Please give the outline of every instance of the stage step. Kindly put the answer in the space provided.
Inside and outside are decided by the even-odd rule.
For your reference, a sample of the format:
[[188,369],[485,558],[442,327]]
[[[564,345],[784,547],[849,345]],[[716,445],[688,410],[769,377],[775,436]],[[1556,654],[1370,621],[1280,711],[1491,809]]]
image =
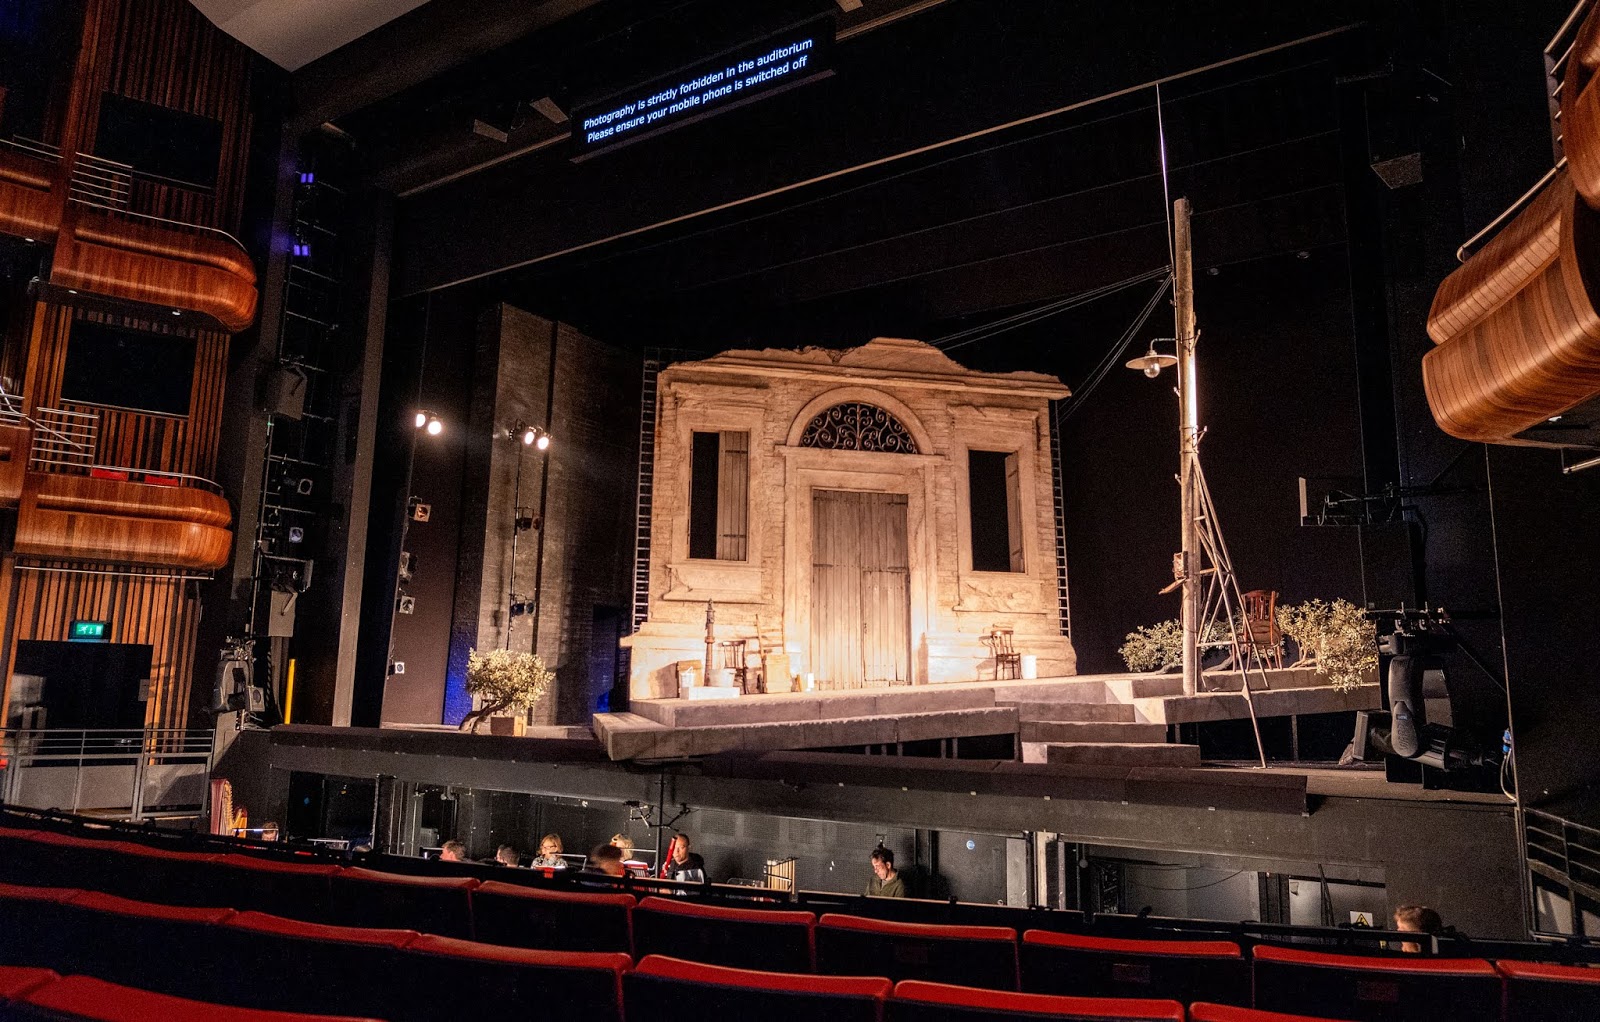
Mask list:
[[1166,743],[1168,726],[1161,724],[1114,722],[1044,721],[1023,719],[1020,724],[1020,738],[1025,742],[1066,743]]
[[1197,767],[1201,764],[1200,751],[1198,745],[1186,745],[1143,743],[1079,743],[1052,743],[1045,745],[1048,763],[1059,764],[1107,766]]
[[1106,723],[1121,722],[1131,723],[1137,721],[1135,709],[1131,704],[1117,703],[1074,703],[1021,701],[1013,703],[1000,703],[1016,708],[1022,721],[1049,721]]

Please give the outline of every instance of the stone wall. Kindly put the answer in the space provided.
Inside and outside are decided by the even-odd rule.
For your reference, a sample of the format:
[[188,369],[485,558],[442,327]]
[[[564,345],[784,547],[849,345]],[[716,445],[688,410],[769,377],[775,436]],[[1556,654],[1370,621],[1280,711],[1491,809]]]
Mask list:
[[[673,694],[677,660],[703,660],[706,602],[715,602],[717,639],[758,638],[787,650],[793,675],[808,672],[812,489],[861,490],[907,494],[913,684],[993,678],[994,664],[981,640],[994,626],[1015,629],[1017,651],[1038,656],[1041,677],[1074,673],[1075,659],[1069,638],[1060,634],[1055,571],[1048,402],[1068,393],[1055,378],[1033,373],[984,374],[966,370],[932,347],[915,341],[879,339],[853,350],[735,352],[666,368],[660,376],[648,621],[627,643],[633,649],[631,691],[637,699]],[[749,430],[750,513],[748,558],[743,562],[690,559],[688,537],[691,446],[694,431]],[[1023,571],[979,572],[972,569],[968,451],[1010,451],[1019,455]],[[812,417],[843,402],[862,402],[888,411],[912,434],[916,454],[820,449],[801,445],[801,434]]]

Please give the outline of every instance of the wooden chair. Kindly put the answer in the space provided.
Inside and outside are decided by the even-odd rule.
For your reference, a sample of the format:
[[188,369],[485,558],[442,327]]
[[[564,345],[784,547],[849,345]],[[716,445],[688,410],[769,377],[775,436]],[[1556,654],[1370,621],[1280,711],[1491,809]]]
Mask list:
[[1021,654],[1013,647],[1013,630],[994,627],[982,641],[990,650],[995,663],[995,680],[1016,679],[1020,676],[1020,664]]
[[1248,664],[1251,657],[1263,666],[1282,668],[1283,637],[1275,618],[1277,591],[1254,590],[1242,594],[1244,616],[1234,654],[1234,664]]

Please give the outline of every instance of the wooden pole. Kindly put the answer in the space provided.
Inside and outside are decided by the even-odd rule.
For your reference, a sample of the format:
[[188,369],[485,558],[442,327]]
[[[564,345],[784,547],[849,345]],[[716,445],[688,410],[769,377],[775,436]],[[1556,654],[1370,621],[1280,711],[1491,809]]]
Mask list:
[[1200,569],[1200,499],[1197,472],[1199,425],[1195,359],[1196,328],[1193,301],[1193,279],[1189,199],[1180,197],[1173,205],[1174,251],[1174,296],[1177,368],[1180,417],[1180,499],[1182,520],[1180,566],[1182,584],[1183,674],[1183,694],[1190,697],[1198,693],[1201,670],[1199,647],[1203,596]]

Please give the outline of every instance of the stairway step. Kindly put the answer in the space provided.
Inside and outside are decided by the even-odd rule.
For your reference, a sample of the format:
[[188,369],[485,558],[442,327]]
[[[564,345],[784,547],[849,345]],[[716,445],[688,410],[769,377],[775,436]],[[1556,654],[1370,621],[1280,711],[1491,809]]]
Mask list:
[[1128,743],[1051,743],[1046,745],[1048,763],[1055,764],[1118,766],[1141,766],[1186,767],[1201,765],[1200,752],[1198,745],[1183,745]]
[[1165,744],[1167,737],[1167,726],[1162,724],[1112,722],[1044,721],[1024,719],[1020,724],[1021,741],[1059,743]]
[[1135,722],[1137,718],[1134,705],[1118,703],[1088,703],[1035,701],[1031,700],[1013,702],[997,700],[998,705],[1011,705],[1017,708],[1020,720],[1092,722]]

